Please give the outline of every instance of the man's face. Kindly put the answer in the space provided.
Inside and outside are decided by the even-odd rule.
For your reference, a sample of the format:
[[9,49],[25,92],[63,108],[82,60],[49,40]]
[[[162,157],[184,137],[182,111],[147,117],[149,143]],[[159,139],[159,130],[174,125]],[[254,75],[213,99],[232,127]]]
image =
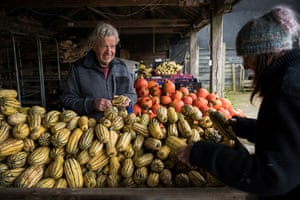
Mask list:
[[100,64],[100,65],[104,65],[106,66],[114,59],[116,51],[116,39],[114,36],[110,36],[108,37],[100,38],[94,46],[93,49]]

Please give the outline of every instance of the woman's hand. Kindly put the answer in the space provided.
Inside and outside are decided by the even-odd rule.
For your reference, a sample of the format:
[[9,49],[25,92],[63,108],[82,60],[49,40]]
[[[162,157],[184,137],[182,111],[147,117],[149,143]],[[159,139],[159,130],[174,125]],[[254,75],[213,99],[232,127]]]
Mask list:
[[228,118],[227,122],[229,125],[234,126],[236,124],[237,120],[235,117],[233,117],[229,119]]
[[112,105],[111,100],[103,98],[99,98],[101,99],[97,99],[96,102],[96,109],[99,111],[105,111],[107,107],[113,106]]
[[178,159],[183,163],[189,165],[190,165],[190,156],[191,150],[193,145],[191,144],[189,144],[185,146],[178,149],[177,154]]

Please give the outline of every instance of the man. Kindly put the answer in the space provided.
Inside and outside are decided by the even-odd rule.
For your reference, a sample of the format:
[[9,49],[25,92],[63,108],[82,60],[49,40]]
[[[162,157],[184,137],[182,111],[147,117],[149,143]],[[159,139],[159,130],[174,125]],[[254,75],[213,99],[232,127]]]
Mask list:
[[67,78],[66,83],[61,99],[62,106],[66,109],[71,109],[75,111],[80,115],[88,115],[89,117],[93,117],[98,120],[102,117],[106,108],[112,105],[112,98],[119,95],[123,95],[127,97],[127,99],[120,107],[124,108],[132,106],[136,101],[137,97],[133,85],[133,78],[124,62],[115,57],[116,51],[116,47],[119,41],[119,36],[117,30],[109,24],[98,24],[92,34],[90,40],[92,49],[87,54],[87,55],[75,62],[72,66]]

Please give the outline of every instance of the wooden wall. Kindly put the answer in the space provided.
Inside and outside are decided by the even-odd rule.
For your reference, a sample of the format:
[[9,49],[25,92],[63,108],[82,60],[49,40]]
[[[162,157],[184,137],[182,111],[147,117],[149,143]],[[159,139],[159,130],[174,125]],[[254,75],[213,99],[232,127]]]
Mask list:
[[[236,57],[234,49],[226,49],[225,61],[224,78],[224,89],[227,90],[231,90],[236,91],[243,90],[242,85],[242,81],[243,77],[240,77],[243,75],[242,60],[238,57]],[[208,89],[210,84],[210,74],[211,72],[209,64],[210,60],[210,53],[208,49],[200,49],[199,56],[199,73],[197,78],[202,84],[202,86]]]

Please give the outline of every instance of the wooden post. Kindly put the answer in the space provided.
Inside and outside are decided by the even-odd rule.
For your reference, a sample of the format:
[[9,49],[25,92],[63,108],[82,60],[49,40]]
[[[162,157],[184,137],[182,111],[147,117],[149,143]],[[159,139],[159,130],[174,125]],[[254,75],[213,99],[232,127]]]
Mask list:
[[197,32],[192,32],[190,36],[190,61],[189,70],[188,68],[187,72],[195,77],[198,77],[199,73],[199,50],[197,42]]
[[223,96],[224,86],[224,81],[222,80],[223,74],[222,76],[223,71],[222,69],[224,65],[223,64],[223,56],[222,52],[223,48],[222,49],[223,39],[223,18],[222,14],[216,13],[212,14],[211,31],[211,59],[212,63],[211,68],[210,92],[216,92],[219,96]]
[[187,69],[190,69],[190,52],[188,51],[186,51],[184,59],[184,69],[182,71],[185,75],[187,73]]
[[222,42],[222,46],[221,44],[222,50],[221,52],[222,56],[222,61],[220,69],[221,77],[221,83],[220,83],[222,87],[222,95],[221,93],[219,94],[223,96],[220,97],[223,97],[224,95],[225,81],[226,73],[226,69],[225,71],[226,67],[226,44]]
[[232,88],[235,93],[236,90],[236,77],[235,73],[236,75],[235,68],[235,64],[233,64],[231,65],[232,71]]

